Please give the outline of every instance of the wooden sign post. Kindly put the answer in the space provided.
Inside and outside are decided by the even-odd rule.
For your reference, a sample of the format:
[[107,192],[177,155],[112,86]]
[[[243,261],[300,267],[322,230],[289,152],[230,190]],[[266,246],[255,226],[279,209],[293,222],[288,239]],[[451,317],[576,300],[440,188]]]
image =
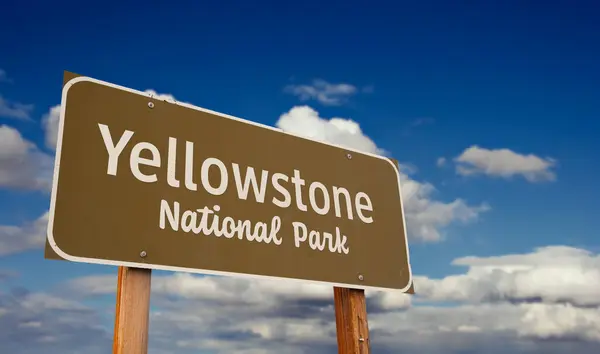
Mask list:
[[370,354],[370,344],[365,294],[363,289],[354,289],[334,287],[334,296],[338,351],[339,354]]
[[125,267],[121,266],[118,270],[116,305],[113,347],[113,354],[146,354],[148,350],[148,339],[149,317],[151,282],[151,269],[145,269]]

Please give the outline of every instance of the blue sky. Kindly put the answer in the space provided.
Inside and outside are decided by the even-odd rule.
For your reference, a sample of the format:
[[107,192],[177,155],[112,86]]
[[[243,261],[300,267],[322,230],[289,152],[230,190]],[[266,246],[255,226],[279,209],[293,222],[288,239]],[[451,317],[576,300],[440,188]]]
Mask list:
[[[525,342],[538,353],[591,348],[600,342],[600,244],[598,240],[600,191],[597,187],[600,117],[600,6],[591,1],[557,1],[541,6],[534,1],[388,2],[309,2],[184,2],[155,5],[145,2],[70,3],[66,1],[3,4],[0,26],[0,178],[0,276],[0,310],[12,299],[25,308],[39,295],[35,316],[71,316],[83,304],[87,315],[102,317],[103,329],[91,328],[81,336],[99,331],[107,338],[88,342],[56,334],[42,322],[37,331],[15,330],[3,338],[15,353],[36,352],[34,336],[55,337],[52,349],[92,353],[109,351],[112,316],[114,268],[43,260],[44,219],[36,221],[49,207],[48,191],[34,184],[44,180],[55,149],[45,141],[53,134],[42,121],[60,101],[63,69],[140,90],[152,90],[198,106],[274,126],[283,115],[298,123],[314,112],[323,121],[323,129],[336,129],[327,120],[337,116],[360,124],[361,134],[342,133],[339,143],[351,146],[365,136],[402,163],[405,193],[411,186],[423,194],[409,196],[407,215],[412,264],[418,296],[409,299],[373,293],[370,302],[383,313],[375,315],[372,323],[395,323],[396,334],[412,330],[397,323],[419,323],[426,330],[440,331],[427,349],[431,354],[448,346],[448,333],[454,333],[464,343],[448,350],[490,350],[502,342],[505,350],[521,350]],[[151,353],[226,352],[251,348],[272,349],[275,342],[292,353],[306,351],[286,334],[266,334],[255,328],[229,328],[219,333],[192,326],[172,334],[178,339],[203,341],[179,347],[162,339],[151,343]],[[171,328],[164,314],[179,315],[195,306],[186,300],[213,301],[200,292],[185,293],[207,279],[159,273],[153,295],[156,329]],[[396,341],[374,330],[373,343],[394,354],[419,343]],[[302,298],[288,298],[271,286],[243,283],[256,292],[287,305],[301,302]],[[301,320],[283,313],[264,323],[265,328]],[[310,348],[332,349],[332,338],[309,338]],[[497,329],[480,314],[499,314],[508,331]],[[587,323],[578,328],[560,321],[567,312]],[[330,295],[303,290],[298,293],[328,304]],[[549,348],[544,325],[561,329],[549,334],[562,344]],[[0,313],[0,325],[8,327],[23,318]],[[440,324],[450,315],[476,322]],[[68,299],[69,306],[58,306],[50,298]],[[524,298],[538,298],[535,304],[519,304]],[[218,347],[206,348],[209,339],[218,341]],[[305,134],[293,123],[288,130]],[[67,287],[74,282],[82,286],[78,291]],[[241,333],[253,333],[252,339],[242,339]],[[525,316],[529,325],[515,325]],[[494,294],[507,301],[490,301]],[[444,302],[459,302],[446,309]],[[430,322],[429,310],[438,322]]]

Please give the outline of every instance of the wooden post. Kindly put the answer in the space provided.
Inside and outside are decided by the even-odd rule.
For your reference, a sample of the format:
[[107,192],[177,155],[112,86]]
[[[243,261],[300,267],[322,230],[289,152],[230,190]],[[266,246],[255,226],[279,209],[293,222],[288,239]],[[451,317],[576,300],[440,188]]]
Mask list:
[[370,354],[370,342],[366,306],[366,302],[364,290],[334,287],[334,297],[336,321],[338,348],[338,354]]
[[113,346],[113,354],[147,354],[148,345],[149,309],[150,301],[151,279],[151,269],[146,269],[123,267],[119,267],[118,276],[116,306]]

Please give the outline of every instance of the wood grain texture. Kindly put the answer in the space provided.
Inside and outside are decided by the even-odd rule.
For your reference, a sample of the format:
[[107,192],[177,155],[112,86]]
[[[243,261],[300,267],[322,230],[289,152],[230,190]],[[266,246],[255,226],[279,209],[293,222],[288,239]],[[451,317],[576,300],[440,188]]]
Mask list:
[[334,296],[336,320],[338,351],[339,354],[370,354],[370,342],[366,306],[366,302],[364,290],[334,287]]
[[149,313],[151,281],[151,270],[125,267],[119,267],[117,290],[116,309],[113,348],[113,354],[147,354],[148,346]]

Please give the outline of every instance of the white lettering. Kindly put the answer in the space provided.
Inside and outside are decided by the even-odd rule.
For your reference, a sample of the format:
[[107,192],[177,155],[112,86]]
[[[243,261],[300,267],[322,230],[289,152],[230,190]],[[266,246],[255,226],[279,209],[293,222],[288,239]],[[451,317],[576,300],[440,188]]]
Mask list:
[[[169,203],[165,200],[161,200],[160,209],[160,216],[159,227],[164,230],[166,226],[165,223],[165,218],[168,217],[171,229],[174,231],[178,231],[179,227],[179,220],[180,206],[178,202],[174,202],[174,211],[171,210]],[[169,212],[169,214],[166,213]]]
[[278,232],[280,231],[281,225],[281,221],[280,217],[273,217],[271,223],[271,227],[269,236],[269,240],[273,242],[276,245],[281,245],[283,240],[281,237],[278,237]]
[[341,235],[341,233],[339,227],[336,227],[336,244],[334,247],[338,253],[341,253],[348,254],[350,250],[346,245],[347,240],[347,236],[345,235]]
[[134,134],[134,132],[129,130],[125,130],[123,134],[119,140],[116,145],[114,145],[110,131],[107,125],[102,124],[98,124],[101,133],[108,155],[107,174],[110,175],[116,176],[117,172],[118,164],[118,160],[120,155],[131,138]]
[[317,230],[310,230],[310,232],[304,223],[300,222],[293,222],[295,247],[298,247],[308,239],[309,246],[312,250],[319,251],[324,251],[326,247],[332,253],[339,253],[348,254],[351,250],[346,246],[347,240],[347,236],[341,234],[339,227],[336,227],[335,240],[333,238],[333,234],[329,232],[320,232]]
[[[198,191],[198,185],[202,185],[203,193],[219,196],[226,194],[230,183],[230,172],[235,186],[223,200],[225,208],[236,207],[230,202],[234,192],[239,200],[251,201],[247,214],[242,209],[236,210],[237,218],[229,216],[217,205],[185,210],[176,202],[160,201],[159,228],[164,230],[216,237],[225,240],[241,240],[264,244],[282,245],[283,241],[280,231],[289,224],[282,226],[282,218],[274,214],[260,220],[254,218],[271,209],[258,205],[252,206],[254,202],[264,204],[266,199],[279,208],[286,209],[294,204],[298,211],[307,212],[310,204],[311,211],[319,215],[329,215],[353,221],[355,214],[362,223],[370,224],[374,222],[373,203],[368,194],[339,186],[329,186],[314,179],[315,174],[302,178],[300,169],[291,169],[286,172],[273,172],[255,167],[241,165],[228,159],[227,164],[213,156],[200,161],[194,161],[195,151],[194,142],[185,141],[185,150],[175,137],[168,137],[168,145],[141,141],[132,141],[134,131],[124,130],[120,137],[113,136],[107,125],[98,124],[107,154],[107,175],[116,176],[121,156],[126,148],[130,149],[129,166],[133,176],[143,183],[154,183],[159,181],[177,189],[183,184],[188,191]],[[318,223],[312,227],[302,222],[289,220],[295,214],[288,211],[282,217],[292,226],[294,244],[296,248],[305,247],[318,252],[349,254],[348,236],[344,235],[338,226],[332,225],[330,229],[324,231]],[[189,196],[198,200],[211,200],[210,195]],[[157,146],[164,147],[167,151],[159,150]],[[250,192],[254,194],[253,198],[249,196]]]
[[[149,183],[153,183],[157,181],[157,177],[156,173],[148,175],[143,174],[140,169],[140,165],[144,165],[154,167],[160,167],[161,160],[160,157],[160,153],[156,146],[150,143],[146,142],[141,142],[136,144],[133,148],[131,152],[130,161],[130,168],[133,174],[136,178],[142,182]],[[151,152],[152,158],[150,159],[142,158],[140,155],[143,150],[147,150]]]
[[[330,200],[328,192],[326,188],[322,183],[318,182],[312,182],[309,188],[309,200],[310,204],[313,209],[317,214],[324,215],[328,213],[330,208]],[[317,206],[316,199],[315,193],[316,189],[319,189],[323,195],[324,200],[324,204],[321,208]]]
[[[355,203],[357,211],[357,213],[360,219],[365,223],[371,223],[373,222],[373,218],[371,216],[365,217],[363,213],[363,210],[369,211],[373,211],[372,203],[369,197],[366,193],[362,192],[360,192],[356,194],[355,199]],[[365,200],[366,204],[362,204],[361,199]]]
[[189,210],[185,210],[183,214],[181,220],[181,227],[182,231],[186,232],[190,232],[194,227],[196,224],[196,220],[197,214],[194,212]]
[[263,222],[257,222],[255,225],[253,239],[258,242],[262,242],[266,239],[267,235],[267,225]]
[[180,184],[179,180],[176,179],[175,173],[176,167],[177,145],[177,139],[175,138],[169,137],[168,151],[167,168],[167,182],[170,186],[175,188],[179,188]]
[[[226,168],[222,161],[216,158],[207,158],[203,163],[201,169],[201,178],[202,184],[206,191],[213,195],[220,195],[224,194],[227,188],[228,182],[228,173]],[[218,167],[220,171],[220,185],[216,188],[212,187],[209,181],[209,168],[214,165]]]
[[291,196],[288,190],[279,183],[280,180],[283,180],[288,183],[289,177],[284,174],[280,173],[276,173],[272,175],[272,185],[277,191],[283,195],[284,199],[282,201],[273,197],[272,202],[277,206],[281,208],[288,208],[291,204]]
[[224,218],[223,223],[223,232],[225,237],[229,239],[233,238],[235,235],[236,228],[235,221],[234,219],[228,216]]
[[246,200],[248,196],[249,188],[251,184],[255,195],[255,200],[259,203],[264,203],[265,196],[267,184],[268,175],[268,171],[263,170],[261,174],[261,182],[260,187],[258,187],[255,173],[253,167],[246,167],[246,173],[243,186],[242,184],[239,165],[236,163],[232,163],[234,178],[238,194],[239,199]]
[[334,204],[335,214],[338,218],[341,217],[340,195],[344,195],[347,212],[347,217],[349,220],[353,220],[353,215],[351,198],[349,193],[347,189],[345,188],[333,186]]
[[193,180],[193,168],[194,162],[193,164],[194,149],[193,151],[194,146],[193,142],[186,141],[186,145],[185,166],[185,185],[187,189],[193,191],[197,191],[197,184]]
[[294,175],[291,179],[292,182],[295,186],[295,190],[296,202],[297,208],[302,211],[307,211],[307,207],[302,201],[302,189],[301,187],[305,185],[305,181],[300,176],[300,171],[298,170],[294,170]]
[[325,246],[325,242],[321,242],[321,236],[319,232],[314,230],[311,230],[309,234],[309,245],[311,249],[316,250],[323,251]]
[[232,239],[237,236],[237,239],[269,244],[272,243],[278,246],[282,244],[283,240],[278,234],[281,228],[281,218],[275,215],[271,220],[270,224],[265,222],[260,221],[253,225],[250,220],[235,220],[228,216],[221,219],[217,213],[220,211],[220,206],[216,205],[211,209],[206,206],[200,209],[192,210],[186,210],[180,215],[180,206],[178,202],[173,202],[174,212],[166,200],[161,200],[160,211],[160,228],[164,230],[167,226],[165,221],[168,219],[170,228],[174,231],[179,231],[179,223],[181,223],[181,231],[188,233],[201,234],[218,237],[224,236],[228,239]]
[[292,223],[294,230],[294,237],[295,245],[296,247],[300,247],[300,243],[306,241],[307,237],[307,229],[306,227],[303,223],[299,222],[294,222]]
[[205,205],[205,207],[201,209],[197,209],[196,212],[200,214],[201,216],[200,222],[197,224],[193,230],[195,234],[198,234],[202,232],[206,234],[211,234],[212,232],[208,225],[208,219],[209,215],[213,214],[214,212],[207,207]]
[[337,251],[336,250],[333,243],[333,236],[331,233],[327,232],[323,232],[323,234],[324,242],[323,240],[324,247],[326,243],[328,246],[329,251],[333,253],[333,252]]

